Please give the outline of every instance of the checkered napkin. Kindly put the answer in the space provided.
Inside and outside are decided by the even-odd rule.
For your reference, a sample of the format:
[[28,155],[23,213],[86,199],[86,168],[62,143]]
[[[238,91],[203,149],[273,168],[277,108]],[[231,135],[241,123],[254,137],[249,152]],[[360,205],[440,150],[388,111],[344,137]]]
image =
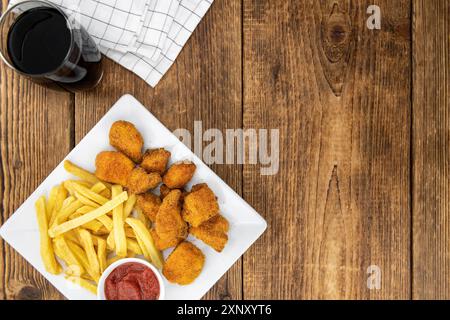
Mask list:
[[[156,85],[173,63],[194,30],[214,0],[85,0],[47,0],[58,5],[67,13],[71,15],[76,14],[80,22],[98,45],[102,53],[135,73],[152,86]],[[11,4],[19,2],[21,0],[12,0]]]

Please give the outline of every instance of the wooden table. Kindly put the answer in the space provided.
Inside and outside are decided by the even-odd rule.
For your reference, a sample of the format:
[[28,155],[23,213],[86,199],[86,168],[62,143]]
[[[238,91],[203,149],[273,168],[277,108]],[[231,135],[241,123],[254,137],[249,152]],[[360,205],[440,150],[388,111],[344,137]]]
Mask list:
[[[450,2],[446,0],[348,0],[336,1],[216,0],[171,69],[155,89],[117,64],[107,60],[105,77],[101,85],[93,91],[77,94],[53,92],[37,86],[1,65],[0,92],[1,164],[1,224],[8,218],[122,94],[131,93],[170,129],[185,128],[193,130],[194,120],[202,120],[204,128],[280,129],[280,170],[276,176],[260,176],[259,165],[211,165],[212,169],[258,211],[268,222],[268,230],[215,286],[205,298],[212,299],[393,299],[450,298],[450,111]],[[0,299],[58,299],[62,296],[8,245],[1,241],[0,266]],[[382,12],[382,30],[368,30],[366,8],[372,4],[380,5]],[[381,290],[367,288],[368,266],[378,266],[381,273]]]

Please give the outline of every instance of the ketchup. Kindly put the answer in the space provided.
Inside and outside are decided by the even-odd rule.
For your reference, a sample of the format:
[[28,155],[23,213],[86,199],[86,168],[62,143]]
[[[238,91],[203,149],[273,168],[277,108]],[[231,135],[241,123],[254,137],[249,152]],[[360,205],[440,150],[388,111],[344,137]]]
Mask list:
[[109,274],[105,282],[105,295],[107,300],[157,300],[160,293],[160,289],[158,279],[152,270],[143,264],[134,262],[131,262],[120,265]]

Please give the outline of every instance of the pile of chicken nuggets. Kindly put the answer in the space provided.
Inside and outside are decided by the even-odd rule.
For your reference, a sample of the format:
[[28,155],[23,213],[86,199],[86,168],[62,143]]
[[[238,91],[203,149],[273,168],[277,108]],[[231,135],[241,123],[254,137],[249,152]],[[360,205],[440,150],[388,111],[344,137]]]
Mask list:
[[[121,185],[127,189],[129,193],[136,194],[136,205],[146,216],[151,222],[150,232],[157,248],[161,250],[176,247],[165,261],[162,272],[168,281],[182,285],[189,284],[197,278],[203,268],[205,257],[201,250],[185,239],[191,234],[218,252],[223,250],[228,240],[227,234],[229,226],[228,221],[221,215],[216,196],[206,183],[194,185],[189,192],[184,189],[186,185],[192,178],[196,169],[195,164],[189,161],[183,161],[175,163],[167,168],[171,153],[163,148],[147,150],[142,154],[144,142],[141,134],[132,123],[125,121],[117,121],[112,126],[109,133],[110,144],[118,151],[105,151],[98,154],[96,158],[96,170],[95,175],[100,179],[107,182]],[[159,187],[159,196],[151,192]]]

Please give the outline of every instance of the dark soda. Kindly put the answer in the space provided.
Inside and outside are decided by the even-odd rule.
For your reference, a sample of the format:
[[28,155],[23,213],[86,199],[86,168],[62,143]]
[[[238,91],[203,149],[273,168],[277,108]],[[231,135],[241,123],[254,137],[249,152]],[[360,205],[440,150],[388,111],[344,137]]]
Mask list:
[[21,14],[12,25],[8,33],[7,46],[9,56],[15,68],[42,84],[51,86],[55,83],[60,87],[70,91],[80,91],[91,88],[97,85],[101,79],[103,71],[101,63],[101,55],[95,43],[83,28],[70,28],[66,18],[61,12],[54,8],[41,7],[28,10]]

